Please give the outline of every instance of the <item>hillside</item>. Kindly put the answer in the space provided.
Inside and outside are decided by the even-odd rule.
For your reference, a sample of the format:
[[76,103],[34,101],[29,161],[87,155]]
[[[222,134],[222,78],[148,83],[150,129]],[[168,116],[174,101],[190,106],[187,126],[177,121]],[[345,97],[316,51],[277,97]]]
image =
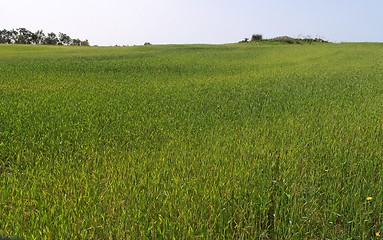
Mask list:
[[371,239],[382,230],[383,186],[383,44],[366,43],[330,44],[296,45],[239,44],[217,45],[178,45],[123,47],[88,47],[0,45],[0,236],[54,239],[58,237],[65,239],[190,239],[240,239],[244,238],[275,239]]

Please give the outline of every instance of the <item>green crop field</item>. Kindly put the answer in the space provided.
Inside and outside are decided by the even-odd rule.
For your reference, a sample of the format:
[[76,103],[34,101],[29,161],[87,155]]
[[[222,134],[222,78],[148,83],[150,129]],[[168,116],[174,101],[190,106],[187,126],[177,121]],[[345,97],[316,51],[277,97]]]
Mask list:
[[279,44],[177,45],[122,47],[73,47],[0,45],[0,236],[34,239],[371,239],[382,233],[383,221],[383,43],[359,43],[295,45]]

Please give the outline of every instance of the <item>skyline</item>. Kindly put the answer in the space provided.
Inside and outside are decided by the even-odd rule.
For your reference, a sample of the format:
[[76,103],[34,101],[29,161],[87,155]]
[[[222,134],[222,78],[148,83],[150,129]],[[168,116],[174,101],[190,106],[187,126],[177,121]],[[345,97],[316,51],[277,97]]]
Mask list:
[[267,2],[240,0],[235,1],[224,0],[220,1],[216,0],[205,1],[199,0],[190,1],[182,0],[160,0],[134,1],[112,0],[107,1],[97,0],[93,1],[87,0],[79,1],[69,0],[64,3],[53,2],[42,0],[33,2],[24,0],[10,1],[3,3],[5,11],[0,15],[1,29],[16,29],[22,27],[32,31],[43,29],[45,33],[52,32],[63,32],[74,38],[88,39],[91,45],[109,46],[116,45],[140,45],[147,41],[153,44],[192,44],[196,43],[215,44],[232,43],[248,38],[253,34],[262,34],[264,38],[270,38],[287,35],[293,37],[319,37],[332,42],[383,42],[383,32],[379,32],[380,24],[383,20],[383,15],[379,13],[383,6],[383,2],[376,0],[368,0],[361,2],[353,0],[349,1],[342,0],[336,1],[325,0],[319,1],[303,1],[293,0],[288,2],[277,0]]

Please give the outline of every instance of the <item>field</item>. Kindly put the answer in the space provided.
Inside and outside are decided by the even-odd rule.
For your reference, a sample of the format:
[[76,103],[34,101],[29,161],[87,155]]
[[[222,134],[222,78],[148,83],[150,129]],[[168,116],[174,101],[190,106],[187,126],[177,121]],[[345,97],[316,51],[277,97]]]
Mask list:
[[17,237],[28,239],[370,239],[381,233],[383,222],[383,43],[346,43],[339,44],[273,45],[268,44],[184,45],[120,47],[0,46],[0,236]]

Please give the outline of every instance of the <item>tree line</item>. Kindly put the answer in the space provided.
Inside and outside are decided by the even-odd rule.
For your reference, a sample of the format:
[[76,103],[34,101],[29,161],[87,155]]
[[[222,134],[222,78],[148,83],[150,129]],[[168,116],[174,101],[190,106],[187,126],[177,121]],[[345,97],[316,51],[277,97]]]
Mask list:
[[313,38],[308,36],[303,38],[295,38],[287,36],[281,36],[270,39],[264,39],[262,35],[260,34],[253,34],[251,38],[252,39],[246,38],[243,40],[239,42],[242,43],[257,42],[255,43],[264,42],[272,42],[283,43],[294,44],[313,43],[327,43],[329,42],[319,37]]
[[52,32],[47,34],[44,33],[42,29],[35,32],[30,31],[25,28],[17,28],[19,29],[5,30],[7,29],[0,30],[0,44],[22,44],[45,45],[54,45],[77,46],[89,46],[88,40],[73,39],[69,36],[67,34],[63,33],[56,34]]

